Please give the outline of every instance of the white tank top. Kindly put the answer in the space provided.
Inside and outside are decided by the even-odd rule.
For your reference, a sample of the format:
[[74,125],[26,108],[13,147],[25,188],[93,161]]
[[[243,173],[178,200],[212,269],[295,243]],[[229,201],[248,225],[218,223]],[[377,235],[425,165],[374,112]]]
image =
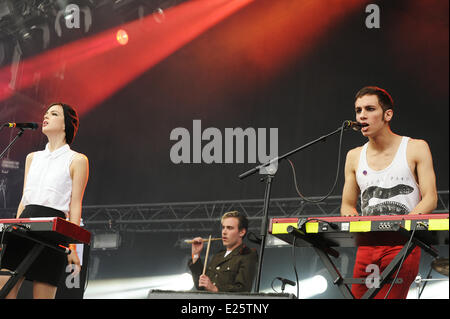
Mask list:
[[62,211],[68,217],[72,191],[72,180],[70,174],[70,166],[76,152],[72,151],[67,144],[51,152],[49,150],[49,145],[47,144],[45,150],[41,151],[35,152],[26,179],[26,183],[23,194],[22,203],[24,206],[32,204],[46,206]]
[[368,143],[365,144],[361,152],[358,167],[356,173],[356,179],[361,191],[361,208],[363,216],[376,215],[400,215],[407,214],[414,209],[421,199],[420,191],[413,175],[407,161],[406,153],[409,137],[402,137],[402,140],[394,158],[390,165],[382,170],[376,171],[371,169],[368,165],[366,156]]

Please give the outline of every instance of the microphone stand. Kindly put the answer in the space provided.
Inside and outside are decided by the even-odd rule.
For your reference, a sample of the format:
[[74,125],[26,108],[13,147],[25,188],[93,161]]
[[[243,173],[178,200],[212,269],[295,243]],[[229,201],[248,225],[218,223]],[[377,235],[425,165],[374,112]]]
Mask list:
[[17,139],[21,137],[24,131],[22,128],[19,128],[19,132],[18,133],[15,137],[7,146],[2,152],[0,155],[0,159],[2,159],[5,154],[17,140]]
[[268,230],[268,210],[270,203],[270,196],[273,180],[277,170],[278,162],[310,146],[350,127],[346,120],[341,127],[330,133],[322,136],[308,143],[271,160],[263,164],[257,166],[239,175],[240,180],[246,178],[258,172],[262,175],[266,175],[265,179],[266,183],[263,210],[263,218],[261,224],[260,234],[262,239],[261,242],[256,283],[256,292],[259,293],[260,286],[262,267],[267,234]]

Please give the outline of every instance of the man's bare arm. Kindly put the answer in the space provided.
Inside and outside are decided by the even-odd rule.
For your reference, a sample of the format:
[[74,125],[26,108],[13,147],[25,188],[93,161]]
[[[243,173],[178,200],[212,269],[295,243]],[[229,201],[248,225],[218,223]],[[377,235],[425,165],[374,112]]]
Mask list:
[[431,213],[437,206],[438,196],[437,198],[436,180],[431,152],[427,142],[423,140],[412,140],[410,141],[411,153],[412,157],[416,164],[416,170],[420,192],[421,192],[421,200],[409,214],[422,214]]
[[345,181],[342,194],[341,215],[344,216],[355,216],[359,215],[356,208],[357,201],[360,190],[356,180],[356,170],[358,155],[359,154],[358,149],[352,149],[347,154],[345,166]]

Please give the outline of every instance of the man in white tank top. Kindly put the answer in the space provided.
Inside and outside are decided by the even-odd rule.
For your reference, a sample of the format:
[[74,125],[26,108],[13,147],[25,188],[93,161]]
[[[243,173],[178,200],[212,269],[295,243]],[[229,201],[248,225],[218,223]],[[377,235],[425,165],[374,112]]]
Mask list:
[[[360,215],[386,215],[419,214],[431,213],[437,207],[437,196],[435,176],[431,153],[428,145],[425,141],[399,136],[391,131],[390,122],[393,117],[393,101],[390,95],[384,90],[377,87],[364,87],[356,94],[355,103],[356,120],[367,125],[361,129],[362,135],[368,138],[368,142],[363,146],[350,150],[347,155],[345,169],[345,182],[342,196],[341,215],[345,216]],[[371,264],[378,265],[380,275],[384,269],[400,250],[401,246],[390,247],[382,246],[373,247],[359,247],[356,258],[353,277],[357,278],[366,277],[371,273],[366,272],[366,267]],[[402,299],[406,298],[410,286],[417,274],[420,261],[420,250],[417,246],[405,260],[398,276],[403,279],[403,284],[394,284],[387,298]],[[352,293],[358,299],[367,291],[367,287],[363,284],[352,285]],[[385,298],[390,285],[385,285],[374,298]],[[356,209],[359,194],[361,198],[361,214]]]

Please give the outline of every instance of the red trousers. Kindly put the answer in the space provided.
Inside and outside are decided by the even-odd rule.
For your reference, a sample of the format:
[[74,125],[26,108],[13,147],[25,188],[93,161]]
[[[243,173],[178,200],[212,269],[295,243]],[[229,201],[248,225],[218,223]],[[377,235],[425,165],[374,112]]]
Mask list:
[[[404,246],[360,246],[357,252],[353,276],[355,278],[365,278],[369,276],[373,279],[376,274],[374,268],[379,269],[379,276]],[[420,248],[416,247],[404,261],[397,277],[403,279],[403,284],[394,284],[387,298],[390,299],[406,299],[410,286],[417,276],[419,268],[421,252]],[[367,284],[352,284],[352,292],[355,298],[361,298],[368,289]],[[390,288],[391,283],[386,283],[373,298],[378,299],[383,299]],[[398,267],[391,277],[393,279],[398,269]],[[374,283],[369,281],[369,285]]]

